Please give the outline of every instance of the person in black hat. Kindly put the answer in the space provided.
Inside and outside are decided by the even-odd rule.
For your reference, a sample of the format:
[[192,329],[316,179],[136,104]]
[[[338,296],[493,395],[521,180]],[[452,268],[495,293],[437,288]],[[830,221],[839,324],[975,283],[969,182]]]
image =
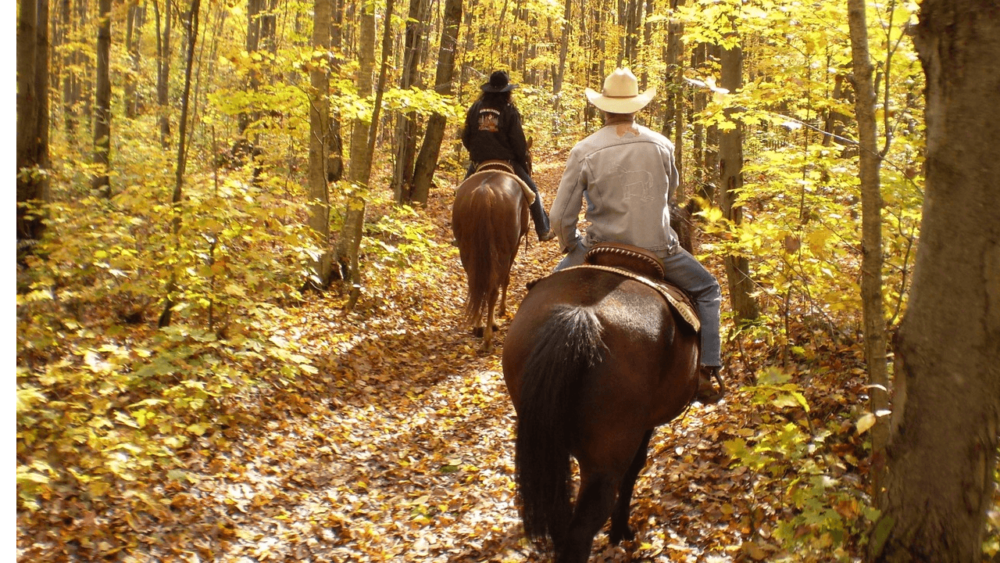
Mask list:
[[529,209],[540,241],[552,240],[556,234],[550,230],[549,219],[544,209],[541,196],[527,169],[527,143],[522,127],[521,117],[512,100],[511,92],[517,85],[510,82],[507,72],[499,70],[491,74],[489,82],[482,85],[482,93],[468,111],[462,136],[463,144],[469,152],[472,161],[466,177],[474,173],[477,165],[488,160],[503,160],[510,164],[518,177],[528,185],[537,196]]

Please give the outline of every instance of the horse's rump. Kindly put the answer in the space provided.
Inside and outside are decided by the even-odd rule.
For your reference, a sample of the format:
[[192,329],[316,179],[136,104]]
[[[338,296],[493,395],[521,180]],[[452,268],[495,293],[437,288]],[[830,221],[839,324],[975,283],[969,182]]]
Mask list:
[[[580,267],[562,270],[538,281],[525,298],[509,328],[503,350],[503,372],[508,391],[518,415],[515,463],[521,514],[526,533],[531,537],[550,536],[554,541],[557,561],[585,561],[593,535],[611,513],[617,490],[621,506],[612,518],[612,537],[628,537],[628,506],[634,481],[645,459],[645,449],[651,429],[678,416],[692,399],[697,388],[698,334],[681,320],[655,288],[642,282],[605,269]],[[580,462],[581,486],[574,510],[569,503],[570,454]]]
[[521,238],[527,234],[528,211],[517,178],[502,172],[481,172],[469,177],[458,188],[453,206],[452,227],[459,248],[461,260],[468,277],[469,290],[464,315],[466,322],[472,323],[482,316],[488,305],[489,296],[494,295],[508,281],[510,268],[517,253]]

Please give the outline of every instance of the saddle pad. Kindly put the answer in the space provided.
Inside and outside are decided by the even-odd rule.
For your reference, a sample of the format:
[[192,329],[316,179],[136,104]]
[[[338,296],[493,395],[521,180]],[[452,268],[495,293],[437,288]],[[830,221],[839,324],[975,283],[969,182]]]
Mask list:
[[[679,289],[664,282],[658,282],[630,271],[618,268],[588,264],[564,268],[561,272],[577,269],[594,269],[616,273],[623,276],[645,284],[657,291],[670,305],[696,332],[700,332],[700,320],[693,304],[685,293]],[[541,280],[536,280],[528,284],[529,289]]]
[[476,177],[482,175],[499,173],[514,179],[519,185],[529,206],[535,202],[535,195],[528,185],[516,175],[505,171],[497,170],[486,170],[477,172],[471,175],[462,182],[463,184]]

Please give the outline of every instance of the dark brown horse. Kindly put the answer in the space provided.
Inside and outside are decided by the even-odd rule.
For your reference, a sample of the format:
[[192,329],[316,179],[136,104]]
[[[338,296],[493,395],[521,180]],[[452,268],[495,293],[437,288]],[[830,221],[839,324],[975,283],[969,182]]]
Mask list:
[[496,327],[494,313],[499,298],[499,316],[505,315],[507,289],[510,277],[510,271],[522,241],[527,234],[529,222],[528,202],[524,194],[520,180],[513,174],[502,170],[502,163],[499,170],[483,171],[490,166],[481,166],[479,171],[467,178],[458,188],[453,206],[452,226],[468,281],[468,289],[464,315],[465,322],[474,326],[474,334],[483,336],[481,350],[485,352],[493,351],[492,338]]
[[[683,412],[696,394],[700,338],[650,285],[609,271],[594,269],[567,269],[543,279],[531,288],[509,327],[503,348],[502,365],[507,388],[517,413],[516,474],[522,521],[528,538],[552,538],[556,563],[582,563],[588,561],[594,536],[611,517],[610,541],[615,544],[635,536],[628,523],[633,486],[646,460],[648,444],[654,427],[669,422]],[[580,485],[574,508],[570,500],[571,454],[580,466]]]

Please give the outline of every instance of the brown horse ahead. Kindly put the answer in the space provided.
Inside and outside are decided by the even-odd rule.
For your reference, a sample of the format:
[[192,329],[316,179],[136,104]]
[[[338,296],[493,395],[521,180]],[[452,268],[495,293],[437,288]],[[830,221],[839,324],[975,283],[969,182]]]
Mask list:
[[452,227],[460,252],[460,257],[468,279],[468,290],[463,320],[474,327],[474,333],[483,337],[481,350],[488,352],[493,350],[494,313],[498,297],[500,298],[499,317],[506,313],[506,295],[512,266],[522,239],[526,236],[529,222],[528,204],[518,178],[512,174],[498,170],[477,172],[465,180],[458,189],[453,206]]
[[[566,269],[543,279],[531,288],[510,325],[504,343],[502,363],[508,391],[517,412],[516,473],[522,521],[528,538],[552,538],[556,563],[583,563],[588,561],[594,536],[611,517],[610,541],[615,544],[635,536],[628,523],[633,485],[645,463],[652,430],[681,414],[696,394],[700,336],[668,306],[663,297],[649,285],[613,272],[596,269]],[[581,481],[574,509],[570,500],[570,455],[579,462]]]

